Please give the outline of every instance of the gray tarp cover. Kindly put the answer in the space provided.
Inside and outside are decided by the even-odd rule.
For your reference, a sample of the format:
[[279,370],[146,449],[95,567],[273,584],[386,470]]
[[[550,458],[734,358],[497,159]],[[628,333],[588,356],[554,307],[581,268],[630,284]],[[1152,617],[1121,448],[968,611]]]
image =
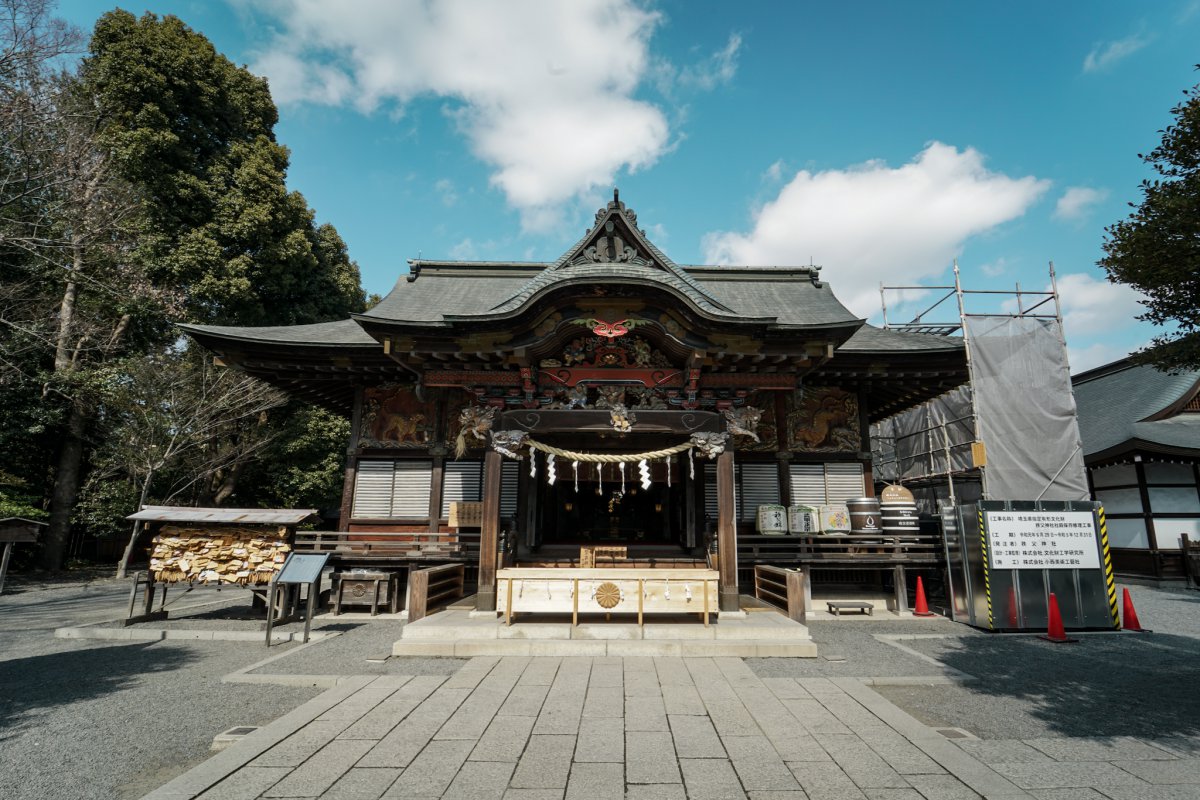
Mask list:
[[965,321],[970,350],[972,384],[980,437],[987,449],[986,488],[989,499],[1012,500],[1077,500],[1089,498],[1070,376],[1057,320],[1030,317],[967,317]]
[[970,388],[965,384],[919,406],[884,420],[872,427],[872,452],[876,477],[883,481],[912,480],[928,476],[968,470],[972,467],[970,445],[975,440]]

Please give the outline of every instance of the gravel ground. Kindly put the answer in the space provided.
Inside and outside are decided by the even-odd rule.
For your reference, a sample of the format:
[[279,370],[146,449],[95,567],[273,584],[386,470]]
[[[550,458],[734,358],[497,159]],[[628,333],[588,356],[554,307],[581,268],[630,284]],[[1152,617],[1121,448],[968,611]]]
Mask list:
[[466,659],[430,657],[403,657],[389,658],[384,662],[366,660],[390,654],[393,643],[400,637],[402,622],[382,620],[337,622],[340,618],[330,618],[322,629],[342,628],[342,636],[309,645],[271,663],[251,671],[252,674],[370,674],[439,675],[450,675],[466,663]]
[[836,621],[815,621],[809,623],[810,634],[818,646],[818,657],[801,659],[785,658],[749,658],[744,660],[759,677],[864,677],[935,676],[944,674],[942,669],[874,638],[873,634],[931,634],[956,635],[964,632],[964,626],[941,618],[924,620],[904,619],[869,621],[856,620]]
[[[314,620],[314,628],[342,631],[344,635],[303,646],[291,644],[266,647],[257,643],[177,640],[126,643],[52,638],[56,627],[100,623],[122,617],[127,610],[129,583],[106,579],[27,582],[19,591],[0,596],[0,798],[7,800],[78,800],[139,797],[210,757],[211,737],[235,725],[264,725],[320,693],[316,688],[221,683],[221,677],[272,656],[284,655],[257,672],[279,674],[448,674],[462,665],[459,659],[390,659],[384,664],[370,664],[365,658],[387,652],[398,634],[399,622],[353,621],[345,617]],[[173,626],[259,629],[262,620],[220,620],[221,615],[237,616],[246,596],[238,594],[224,607],[181,610]],[[223,601],[230,593],[198,588],[179,604]]]
[[928,725],[961,727],[982,738],[1007,738],[1200,735],[1200,696],[1193,687],[1200,666],[1200,592],[1129,587],[1141,623],[1156,631],[1152,634],[1090,634],[1078,636],[1079,644],[1052,644],[1030,635],[990,635],[958,625],[960,635],[947,638],[904,641],[904,645],[976,677],[977,681],[945,686],[882,686],[875,689]]
[[318,689],[220,683],[221,676],[253,662],[262,652],[234,642],[177,642],[118,644],[53,639],[42,633],[29,633],[19,655],[0,651],[0,756],[0,796],[9,800],[61,798],[131,798],[140,796],[208,758],[212,737],[234,725],[263,725],[320,693]]

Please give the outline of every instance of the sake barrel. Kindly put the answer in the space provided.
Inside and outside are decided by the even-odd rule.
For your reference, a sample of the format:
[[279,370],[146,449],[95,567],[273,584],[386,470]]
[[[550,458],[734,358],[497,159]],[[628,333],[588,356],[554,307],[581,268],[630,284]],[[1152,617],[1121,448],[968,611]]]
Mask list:
[[844,534],[850,532],[850,522],[849,511],[846,504],[825,504],[820,506],[820,520],[822,531],[827,534]]
[[882,527],[880,512],[880,502],[878,498],[870,497],[863,497],[847,501],[851,527],[851,532],[857,534],[879,534]]
[[788,507],[788,528],[791,534],[814,534],[820,532],[819,509],[814,506],[798,504]]
[[759,533],[766,535],[783,535],[788,532],[787,509],[781,505],[759,505],[757,511],[757,529]]
[[883,532],[892,536],[899,536],[903,535],[914,536],[918,533],[919,523],[915,499],[910,491],[901,486],[894,485],[886,487],[881,493],[880,504]]

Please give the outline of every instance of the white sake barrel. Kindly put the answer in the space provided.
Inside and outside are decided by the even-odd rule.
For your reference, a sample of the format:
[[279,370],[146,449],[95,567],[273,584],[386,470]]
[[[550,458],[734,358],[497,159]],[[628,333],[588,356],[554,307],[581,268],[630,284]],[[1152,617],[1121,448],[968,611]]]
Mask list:
[[813,506],[803,505],[793,505],[788,508],[788,528],[791,534],[815,534],[820,532],[819,509]]
[[766,535],[782,535],[788,533],[787,509],[781,505],[759,505],[757,511],[757,529],[759,533]]
[[820,521],[823,532],[827,534],[842,534],[849,533],[851,528],[849,510],[846,504],[825,504],[820,506]]

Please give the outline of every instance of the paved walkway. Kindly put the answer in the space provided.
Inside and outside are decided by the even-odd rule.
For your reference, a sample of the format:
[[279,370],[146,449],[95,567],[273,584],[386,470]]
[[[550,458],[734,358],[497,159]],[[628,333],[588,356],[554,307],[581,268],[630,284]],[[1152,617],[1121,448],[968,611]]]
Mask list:
[[975,741],[957,744],[916,721],[857,679],[758,678],[739,658],[478,657],[451,676],[357,676],[349,679],[149,795],[152,799],[201,797],[205,800],[269,797],[374,798],[569,798],[811,798],[817,800],[951,800],[976,797],[1047,800],[1200,798],[1200,760],[1140,741],[1049,740],[1049,744]]

